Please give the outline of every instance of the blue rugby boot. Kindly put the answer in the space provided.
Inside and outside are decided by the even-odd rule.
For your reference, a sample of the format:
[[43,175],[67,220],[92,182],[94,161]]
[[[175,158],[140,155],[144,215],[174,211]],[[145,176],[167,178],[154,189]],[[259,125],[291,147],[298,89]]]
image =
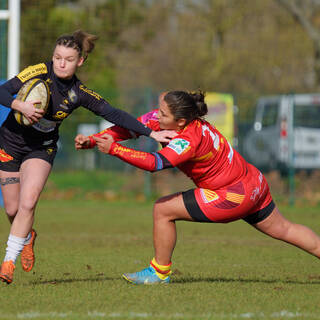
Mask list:
[[150,265],[149,267],[144,269],[141,271],[133,273],[126,273],[122,275],[124,279],[133,284],[143,284],[147,285],[156,284],[168,284],[170,281],[170,276],[168,275],[165,276],[160,274],[161,278],[158,275],[155,269]]

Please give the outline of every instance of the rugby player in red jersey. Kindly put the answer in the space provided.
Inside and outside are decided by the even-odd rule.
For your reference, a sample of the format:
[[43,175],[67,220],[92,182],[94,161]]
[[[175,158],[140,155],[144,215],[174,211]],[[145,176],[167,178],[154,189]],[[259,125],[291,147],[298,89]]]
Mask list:
[[153,211],[154,227],[153,232],[155,255],[147,268],[139,272],[122,275],[126,280],[135,284],[170,283],[171,259],[176,241],[176,230],[175,221],[180,220],[199,222],[205,222],[224,223],[242,219],[260,231],[272,237],[294,245],[319,258],[320,254],[320,238],[310,229],[302,225],[292,223],[283,217],[273,202],[266,179],[260,171],[248,162],[236,151],[216,128],[202,118],[207,112],[207,106],[204,101],[204,96],[203,92],[191,93],[180,91],[172,91],[161,94],[159,100],[159,110],[153,111],[137,119],[154,130],[175,130],[178,134],[159,152],[150,153],[139,151],[122,146],[117,141],[130,138],[130,133],[126,130],[114,127],[90,137],[77,136],[75,140],[77,149],[92,147],[96,144],[101,152],[107,153],[116,157],[139,168],[153,172],[171,167],[177,167],[194,181],[196,188],[187,191],[165,196],[156,201]]

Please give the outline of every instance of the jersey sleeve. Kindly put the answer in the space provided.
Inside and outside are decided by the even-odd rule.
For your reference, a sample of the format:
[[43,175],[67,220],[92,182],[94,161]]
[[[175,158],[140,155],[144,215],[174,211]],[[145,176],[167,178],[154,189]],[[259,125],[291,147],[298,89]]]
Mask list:
[[[108,134],[112,136],[115,141],[121,141],[136,138],[141,135],[130,130],[117,126],[112,126],[112,127],[105,129],[100,132],[93,135],[89,136],[90,141],[90,145],[89,148],[93,148],[96,144],[95,139],[94,141],[93,136],[98,137],[100,137],[104,135],[104,134]],[[158,111],[157,109],[149,112],[137,118],[137,120],[147,127],[151,129],[151,130],[158,131],[160,130],[159,124],[157,116]]]
[[14,99],[13,95],[18,91],[15,78],[9,80],[0,86],[0,104],[6,107],[8,107],[10,108],[12,103]]
[[184,135],[179,135],[178,137],[171,140],[161,151],[153,153],[149,153],[132,149],[121,145],[117,143],[113,143],[110,150],[110,154],[117,157],[126,162],[139,168],[149,171],[156,171],[171,167],[174,167],[193,158],[194,156],[194,143],[191,139]]
[[114,142],[111,146],[110,150],[110,154],[134,166],[144,170],[153,172],[168,168],[173,167],[171,163],[161,154],[157,152],[153,153],[143,152],[144,151],[139,151],[126,147]]
[[159,151],[159,155],[160,154],[166,158],[172,165],[172,166],[176,166],[193,158],[195,153],[194,151],[195,147],[194,146],[194,142],[188,137],[181,135],[180,135],[171,140],[169,144],[165,146],[162,150]]
[[138,121],[132,116],[126,112],[122,110],[113,107],[105,100],[98,94],[81,84],[79,87],[80,91],[80,95],[81,99],[80,104],[97,115],[102,117],[118,126],[132,131],[142,135],[149,136],[152,130],[144,125]]

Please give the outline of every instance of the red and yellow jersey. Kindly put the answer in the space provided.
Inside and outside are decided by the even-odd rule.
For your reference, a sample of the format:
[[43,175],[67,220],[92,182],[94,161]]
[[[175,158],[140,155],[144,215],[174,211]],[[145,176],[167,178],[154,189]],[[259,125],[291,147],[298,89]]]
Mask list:
[[[246,175],[247,171],[247,163],[218,130],[208,122],[201,120],[194,120],[174,137],[169,144],[165,145],[161,151],[150,154],[146,152],[138,151],[125,147],[117,143],[113,143],[109,153],[133,165],[146,170],[153,171],[159,170],[170,167],[177,167],[189,177],[191,178],[198,187],[212,189],[217,189],[235,183]],[[158,110],[153,110],[137,119],[154,131],[160,130],[157,114]],[[132,134],[127,130],[117,127],[112,127],[95,135],[100,136],[106,133],[111,134],[116,141],[132,138]]]
[[165,147],[159,153],[162,155],[174,166],[179,168],[183,172],[192,179],[197,186],[203,188],[216,189],[235,182],[243,177],[247,171],[247,163],[232,147],[217,129],[207,122],[200,120],[195,120],[186,127]]

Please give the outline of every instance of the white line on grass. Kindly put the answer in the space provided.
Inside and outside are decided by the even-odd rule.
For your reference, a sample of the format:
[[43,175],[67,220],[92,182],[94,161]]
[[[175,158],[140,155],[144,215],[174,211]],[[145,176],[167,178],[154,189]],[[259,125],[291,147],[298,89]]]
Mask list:
[[174,314],[158,314],[139,312],[141,313],[131,312],[124,313],[120,312],[115,312],[109,313],[98,311],[91,311],[82,314],[71,312],[53,312],[45,313],[34,311],[24,313],[12,314],[1,314],[0,319],[35,319],[39,318],[52,319],[65,319],[68,317],[79,319],[143,319],[151,318],[162,319],[254,319],[270,319],[274,318],[289,319],[320,319],[320,313],[316,314],[299,312],[294,312],[283,310],[282,311],[270,313],[269,314],[261,312],[251,312],[235,314],[236,313],[216,314],[212,313],[199,315],[178,313]]

